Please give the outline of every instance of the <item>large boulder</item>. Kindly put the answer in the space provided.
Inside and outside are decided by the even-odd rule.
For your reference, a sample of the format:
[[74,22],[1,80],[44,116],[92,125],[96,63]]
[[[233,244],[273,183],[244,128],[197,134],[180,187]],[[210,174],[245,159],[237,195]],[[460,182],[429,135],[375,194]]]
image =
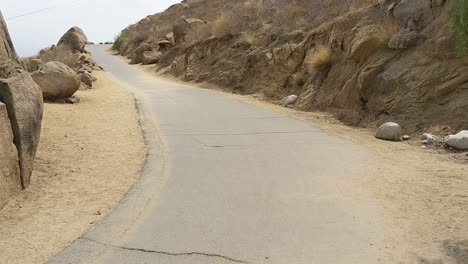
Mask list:
[[82,52],[84,49],[87,42],[87,38],[83,30],[78,27],[73,27],[70,29],[62,36],[57,45],[60,46],[65,46],[69,47],[72,51]]
[[200,26],[202,26],[206,24],[206,22],[200,19],[194,18],[188,18],[188,19],[183,16],[182,16],[174,23],[172,33],[173,31],[173,38],[175,43],[179,43],[184,41],[185,40],[185,36],[191,31]]
[[376,133],[375,137],[379,139],[387,140],[392,141],[398,141],[401,139],[402,133],[402,129],[399,124],[392,122],[388,122],[379,127]]
[[6,104],[0,103],[0,209],[8,202],[9,198],[13,196],[21,190],[21,182],[18,155],[17,150],[13,142],[13,133],[8,115]]
[[32,79],[29,73],[23,68],[19,58],[15,52],[6,25],[0,12],[0,102],[5,103],[13,135],[13,141],[18,152],[21,183],[23,188],[28,187],[33,167],[36,152],[39,142],[43,110],[43,101],[40,88]]
[[162,55],[162,53],[158,51],[146,51],[143,53],[143,57],[142,64],[145,65],[155,64],[158,63]]
[[144,59],[144,53],[148,51],[152,51],[153,50],[152,46],[147,43],[143,43],[137,48],[132,56],[131,60],[131,64],[135,64],[142,63]]
[[80,78],[77,73],[63,63],[53,61],[45,64],[40,70],[33,73],[32,76],[35,82],[41,87],[44,100],[45,99],[51,100],[70,97],[74,95],[79,88],[81,83]]
[[444,142],[448,145],[454,148],[461,150],[468,150],[468,130],[464,130],[455,135],[451,135],[445,138]]

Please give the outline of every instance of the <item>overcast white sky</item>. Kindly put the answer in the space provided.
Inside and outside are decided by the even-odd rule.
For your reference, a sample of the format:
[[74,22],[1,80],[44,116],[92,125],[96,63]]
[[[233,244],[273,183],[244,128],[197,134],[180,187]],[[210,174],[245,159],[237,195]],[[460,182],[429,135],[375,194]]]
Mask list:
[[101,42],[111,40],[123,29],[127,26],[136,22],[148,15],[163,11],[168,7],[176,3],[181,2],[181,0],[0,0],[0,9],[5,19],[57,5],[64,5],[59,7],[42,12],[6,21],[17,52],[21,57],[34,55],[41,49],[56,43],[63,34],[72,26],[78,26],[84,30],[90,41],[97,42]]

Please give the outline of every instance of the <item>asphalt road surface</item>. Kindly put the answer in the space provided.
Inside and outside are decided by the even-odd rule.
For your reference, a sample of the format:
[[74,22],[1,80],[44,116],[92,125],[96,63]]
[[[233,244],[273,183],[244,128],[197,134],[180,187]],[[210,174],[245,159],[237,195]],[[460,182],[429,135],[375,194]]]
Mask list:
[[108,218],[54,258],[48,263],[179,263],[184,264],[211,263],[348,264],[381,263],[384,232],[373,204],[353,201],[352,196],[346,196],[342,184],[366,173],[366,163],[375,153],[358,145],[323,131],[317,127],[290,117],[286,114],[251,105],[219,92],[165,82],[133,66],[128,65],[121,59],[106,52],[107,46],[97,45],[88,47],[97,62],[116,78],[134,88],[141,99],[139,103],[142,113],[142,122],[150,151],[142,178]]

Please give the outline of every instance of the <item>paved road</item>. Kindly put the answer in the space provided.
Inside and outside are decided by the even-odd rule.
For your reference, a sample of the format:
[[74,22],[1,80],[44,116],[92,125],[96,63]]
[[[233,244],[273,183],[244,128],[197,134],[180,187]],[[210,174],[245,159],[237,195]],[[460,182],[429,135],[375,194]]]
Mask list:
[[89,48],[97,62],[118,79],[129,84],[142,94],[149,109],[143,117],[147,135],[153,135],[149,127],[153,121],[164,144],[151,151],[142,179],[109,218],[49,262],[52,263],[192,263],[277,263],[281,264],[312,263],[326,264],[379,263],[379,251],[384,245],[379,245],[383,232],[372,212],[372,205],[358,204],[341,196],[340,184],[364,173],[366,160],[375,154],[368,150],[284,114],[254,106],[214,91],[165,83],[105,52],[105,46],[93,46]]

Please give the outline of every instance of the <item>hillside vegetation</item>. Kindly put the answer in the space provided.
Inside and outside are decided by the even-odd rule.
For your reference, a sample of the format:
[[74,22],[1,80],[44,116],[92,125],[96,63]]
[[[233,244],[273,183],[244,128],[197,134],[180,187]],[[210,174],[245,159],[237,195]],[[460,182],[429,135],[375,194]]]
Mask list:
[[255,0],[245,1],[223,0],[216,1],[202,0],[186,0],[169,8],[165,12],[149,16],[123,30],[116,40],[114,48],[131,59],[132,63],[155,64],[155,70],[172,75],[182,80],[215,84],[229,91],[246,94],[260,93],[269,99],[277,100],[286,95],[296,94],[300,97],[295,107],[306,111],[323,110],[332,112],[346,124],[358,126],[375,126],[389,120],[399,122],[409,132],[430,131],[447,133],[468,128],[468,61],[463,55],[467,47],[466,11],[468,0],[373,0],[322,1],[300,0]]

